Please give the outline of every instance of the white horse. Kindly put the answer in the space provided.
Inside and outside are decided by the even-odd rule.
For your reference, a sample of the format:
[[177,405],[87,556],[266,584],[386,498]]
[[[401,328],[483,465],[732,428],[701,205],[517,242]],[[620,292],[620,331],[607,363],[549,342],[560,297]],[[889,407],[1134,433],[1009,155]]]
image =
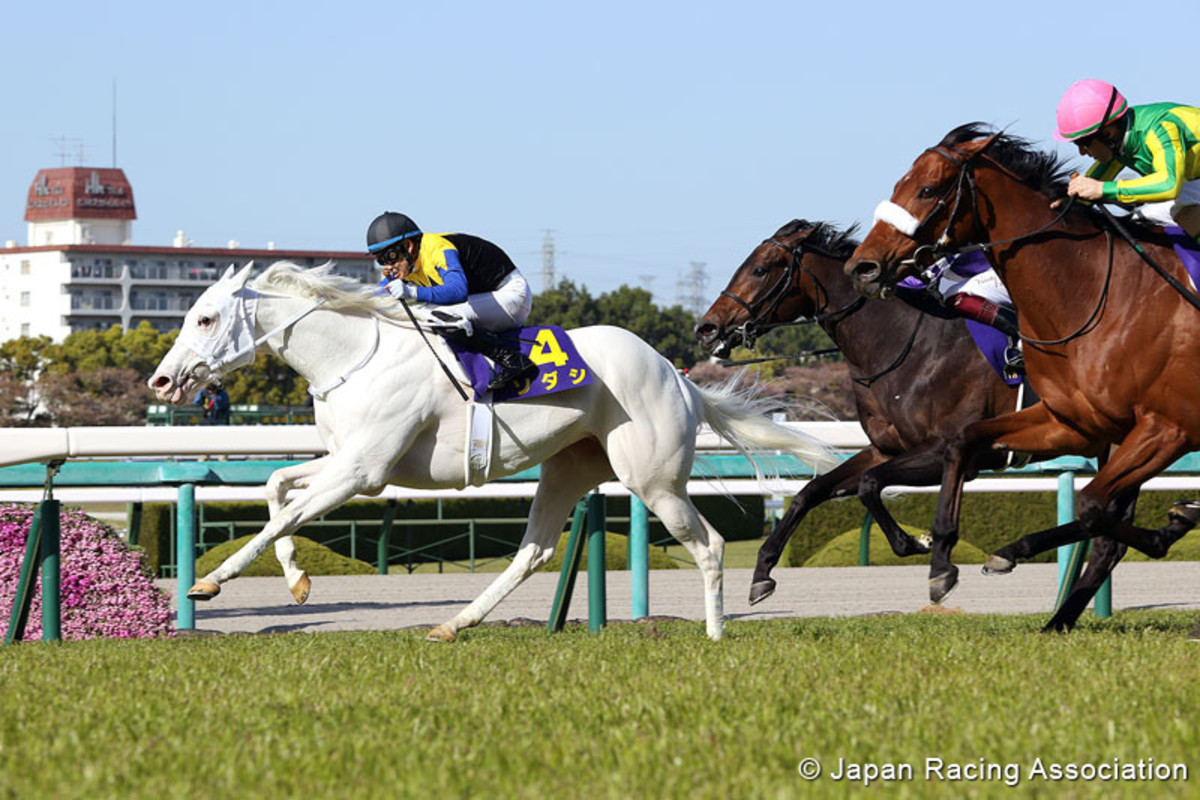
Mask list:
[[[390,483],[415,488],[461,488],[468,484],[468,404],[435,359],[455,361],[441,336],[426,337],[409,322],[395,299],[332,273],[329,266],[308,270],[280,261],[250,283],[251,265],[235,273],[233,268],[202,294],[185,318],[180,336],[148,383],[161,399],[178,402],[201,384],[253,360],[255,347],[264,342],[313,386],[316,423],[329,455],[273,473],[266,490],[271,519],[258,535],[194,586],[187,596],[207,601],[273,543],[296,601],[306,600],[310,580],[297,565],[290,535],[308,521],[361,494],[374,494]],[[476,625],[506,596],[551,557],[565,522],[579,497],[614,475],[644,502],[689,551],[703,575],[707,634],[720,639],[723,623],[723,538],[698,512],[686,494],[700,423],[705,423],[745,453],[748,447],[790,451],[821,470],[835,463],[827,446],[766,419],[760,402],[727,390],[713,391],[696,387],[640,338],[621,328],[594,326],[571,331],[571,338],[592,372],[593,383],[566,392],[496,406],[489,477],[506,476],[542,463],[541,476],[519,551],[507,569],[463,611],[431,632],[430,638],[452,642],[460,629]]]

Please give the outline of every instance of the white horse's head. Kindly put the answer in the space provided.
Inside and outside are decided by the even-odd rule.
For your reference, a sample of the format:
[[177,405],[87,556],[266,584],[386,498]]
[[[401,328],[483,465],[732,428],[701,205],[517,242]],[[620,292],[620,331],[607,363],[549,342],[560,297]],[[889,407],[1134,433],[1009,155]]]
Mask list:
[[254,358],[255,293],[246,286],[253,267],[253,261],[238,271],[231,265],[222,278],[203,293],[185,316],[181,331],[171,350],[165,355],[148,384],[160,400],[177,403],[197,388],[228,371],[252,362]]

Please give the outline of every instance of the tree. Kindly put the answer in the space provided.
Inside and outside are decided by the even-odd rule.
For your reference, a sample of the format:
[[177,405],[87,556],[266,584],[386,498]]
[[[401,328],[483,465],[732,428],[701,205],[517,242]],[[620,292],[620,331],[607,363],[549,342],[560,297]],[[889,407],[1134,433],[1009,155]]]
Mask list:
[[678,367],[688,366],[702,355],[692,335],[695,322],[691,314],[678,305],[664,311],[655,306],[648,290],[624,286],[593,299],[585,287],[576,287],[574,283],[564,278],[556,288],[535,295],[528,325],[551,324],[569,328],[600,324],[622,327],[637,334]]
[[66,373],[49,371],[40,376],[37,385],[42,403],[53,425],[59,427],[113,425],[139,425],[145,423],[146,405],[151,396],[142,376],[134,370],[126,368],[102,367],[96,369]]

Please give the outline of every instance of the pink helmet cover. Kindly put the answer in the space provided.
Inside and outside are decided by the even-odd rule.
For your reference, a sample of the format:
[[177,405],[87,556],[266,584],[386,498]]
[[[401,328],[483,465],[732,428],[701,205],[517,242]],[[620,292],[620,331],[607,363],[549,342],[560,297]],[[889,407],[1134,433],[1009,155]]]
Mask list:
[[1058,141],[1067,142],[1095,133],[1104,125],[1124,115],[1129,108],[1125,97],[1113,86],[1105,81],[1094,79],[1085,79],[1072,84],[1064,94],[1057,107],[1057,129],[1053,135]]

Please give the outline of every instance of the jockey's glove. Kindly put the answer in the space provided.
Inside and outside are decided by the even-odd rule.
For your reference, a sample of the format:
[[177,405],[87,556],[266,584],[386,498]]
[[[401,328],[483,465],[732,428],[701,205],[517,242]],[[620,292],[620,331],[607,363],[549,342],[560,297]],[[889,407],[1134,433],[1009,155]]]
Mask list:
[[387,291],[394,297],[399,300],[404,300],[415,301],[417,298],[417,287],[409,282],[401,279],[397,279],[389,283],[386,287]]

